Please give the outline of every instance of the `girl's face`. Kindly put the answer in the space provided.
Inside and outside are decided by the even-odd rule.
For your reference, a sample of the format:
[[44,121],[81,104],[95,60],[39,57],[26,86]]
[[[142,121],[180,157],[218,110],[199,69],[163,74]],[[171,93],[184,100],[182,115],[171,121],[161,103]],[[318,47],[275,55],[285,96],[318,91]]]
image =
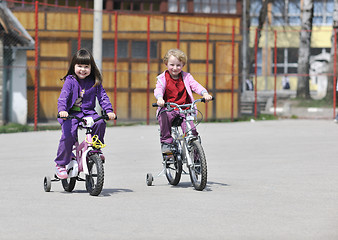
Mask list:
[[176,79],[179,78],[179,74],[180,74],[184,65],[183,62],[180,61],[175,57],[171,55],[168,60],[167,67],[170,74],[172,78]]
[[79,64],[75,64],[75,70],[74,68],[75,73],[79,79],[83,79],[90,75],[91,71],[91,65]]

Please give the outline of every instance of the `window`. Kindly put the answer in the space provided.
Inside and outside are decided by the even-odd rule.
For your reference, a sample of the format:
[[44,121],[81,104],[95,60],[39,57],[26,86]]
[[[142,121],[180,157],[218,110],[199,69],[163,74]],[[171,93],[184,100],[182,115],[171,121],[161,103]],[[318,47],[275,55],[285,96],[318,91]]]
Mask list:
[[285,24],[294,25],[292,26],[298,25],[298,27],[301,23],[301,17],[300,19],[301,13],[300,0],[287,0],[283,1],[274,1],[272,4],[272,24],[276,26],[287,25]]
[[171,12],[177,12],[184,13],[188,12],[187,4],[187,0],[168,0],[168,11]]
[[[114,58],[115,50],[114,45],[114,41],[112,40],[103,40],[102,45],[102,57],[105,58]],[[128,41],[124,41],[120,40],[122,41],[118,41],[118,58],[127,58],[128,56]],[[81,48],[85,48],[91,52],[92,54],[92,40],[82,40],[81,43]],[[77,40],[73,40],[72,43],[72,54],[75,54],[77,50]]]
[[314,56],[319,55],[325,53],[330,53],[331,49],[329,48],[311,48],[310,52],[311,56]]
[[[271,9],[272,21],[272,25],[278,26],[287,25],[285,24],[294,25],[300,25],[301,23],[300,14],[301,16],[300,1],[301,0],[289,0],[281,1],[283,0],[279,0],[277,1],[273,1],[271,6],[272,10]],[[251,25],[253,26],[257,26],[259,22],[258,21],[259,16],[262,5],[262,0],[251,0],[250,7],[250,17]]]
[[[115,53],[114,42],[113,40],[103,40],[102,46],[103,45],[102,57],[105,58],[114,58]],[[120,40],[122,41],[118,41],[117,48],[117,57],[120,58],[127,58],[128,56],[128,41],[126,41]]]
[[[277,74],[284,74],[297,73],[298,63],[298,48],[277,48]],[[272,68],[272,73],[274,73],[274,68],[275,64],[273,61]],[[273,53],[273,58],[271,59],[274,59],[274,50]]]
[[[46,3],[49,5],[39,5],[44,8],[49,7],[55,7],[51,5],[62,6],[66,6],[75,7],[80,6],[83,8],[93,8],[94,2],[95,1],[89,0],[42,0],[38,0],[39,3]],[[8,3],[8,7],[13,8],[11,7],[30,8],[34,8],[34,4],[30,4],[36,2],[33,0],[29,0],[31,1],[9,1]]]
[[259,15],[261,7],[262,7],[262,0],[251,0],[250,7],[250,17],[251,25],[254,26],[258,26],[259,21],[258,20]]
[[210,13],[229,14],[236,14],[237,12],[236,0],[193,0],[194,4],[194,12],[197,13]]
[[[81,48],[85,48],[92,53],[92,40],[81,40]],[[78,46],[78,41],[76,40],[72,40],[72,55],[76,53],[78,49],[77,50]]]
[[278,25],[276,26],[285,25],[286,21],[285,20],[285,3],[281,1],[274,1],[272,5],[272,14],[273,12],[272,21],[273,25]]
[[300,16],[301,15],[300,2],[299,0],[289,0],[288,5],[288,23],[291,25],[301,25],[301,21]]
[[113,3],[113,10],[133,11],[142,11],[155,12],[159,12],[160,8],[160,2],[155,0],[140,1],[130,0],[114,0]]
[[[146,59],[147,57],[147,42],[145,41],[133,41],[132,44],[132,58],[139,59]],[[153,58],[151,59],[157,58],[157,42],[153,41],[151,41],[150,44],[150,58]]]
[[314,13],[313,24],[316,25],[332,25],[333,21],[333,16],[334,4],[333,0],[314,0]]

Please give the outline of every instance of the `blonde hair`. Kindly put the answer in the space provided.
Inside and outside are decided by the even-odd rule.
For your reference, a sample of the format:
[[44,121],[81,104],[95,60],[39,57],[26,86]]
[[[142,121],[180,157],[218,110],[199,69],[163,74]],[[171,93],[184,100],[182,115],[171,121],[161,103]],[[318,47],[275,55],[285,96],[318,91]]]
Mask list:
[[187,61],[187,57],[185,53],[182,51],[178,49],[171,49],[169,50],[168,50],[163,59],[163,62],[166,66],[168,62],[168,58],[169,60],[170,56],[172,56],[176,57],[179,61],[183,63],[183,65],[185,65]]

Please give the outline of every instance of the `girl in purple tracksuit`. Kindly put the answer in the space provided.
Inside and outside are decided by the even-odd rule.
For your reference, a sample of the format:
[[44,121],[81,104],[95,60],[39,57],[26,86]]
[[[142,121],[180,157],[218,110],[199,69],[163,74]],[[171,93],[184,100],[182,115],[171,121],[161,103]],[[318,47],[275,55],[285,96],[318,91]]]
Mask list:
[[[80,49],[73,57],[67,73],[62,79],[64,82],[58,101],[58,112],[61,118],[65,118],[70,114],[79,117],[93,117],[94,119],[98,117],[98,115],[94,108],[95,108],[97,99],[102,109],[106,111],[110,120],[116,119],[116,115],[113,111],[112,105],[102,85],[102,76],[94,61],[93,57],[90,52],[85,49]],[[68,176],[65,166],[70,162],[72,155],[72,150],[73,146],[77,140],[77,129],[80,122],[76,119],[58,119],[62,128],[62,134],[58,147],[57,156],[54,160],[56,164],[56,173],[59,179],[66,179]],[[93,134],[98,136],[99,139],[102,143],[105,133],[106,125],[105,121],[101,119],[94,124],[93,129]]]

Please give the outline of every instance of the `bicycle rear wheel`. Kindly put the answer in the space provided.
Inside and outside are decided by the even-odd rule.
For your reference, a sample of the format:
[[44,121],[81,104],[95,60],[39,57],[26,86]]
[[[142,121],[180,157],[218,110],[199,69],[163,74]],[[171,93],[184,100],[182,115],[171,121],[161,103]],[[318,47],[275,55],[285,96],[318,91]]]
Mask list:
[[170,184],[175,186],[176,185],[178,184],[181,178],[182,168],[182,162],[178,160],[178,158],[174,155],[172,155],[172,157],[166,159],[165,161],[166,167],[165,172],[167,179]]
[[87,164],[89,173],[86,177],[86,188],[90,195],[94,196],[98,196],[101,192],[103,187],[104,179],[104,169],[102,161],[99,155],[98,154],[94,154],[87,157],[88,164],[87,162]]
[[70,192],[72,192],[75,187],[76,181],[76,177],[71,177],[73,178],[61,179],[62,185],[65,191]]
[[189,172],[191,181],[193,185],[196,190],[201,191],[205,188],[207,181],[207,164],[205,154],[200,142],[196,140],[191,143],[191,150],[189,153],[193,163],[189,168]]

